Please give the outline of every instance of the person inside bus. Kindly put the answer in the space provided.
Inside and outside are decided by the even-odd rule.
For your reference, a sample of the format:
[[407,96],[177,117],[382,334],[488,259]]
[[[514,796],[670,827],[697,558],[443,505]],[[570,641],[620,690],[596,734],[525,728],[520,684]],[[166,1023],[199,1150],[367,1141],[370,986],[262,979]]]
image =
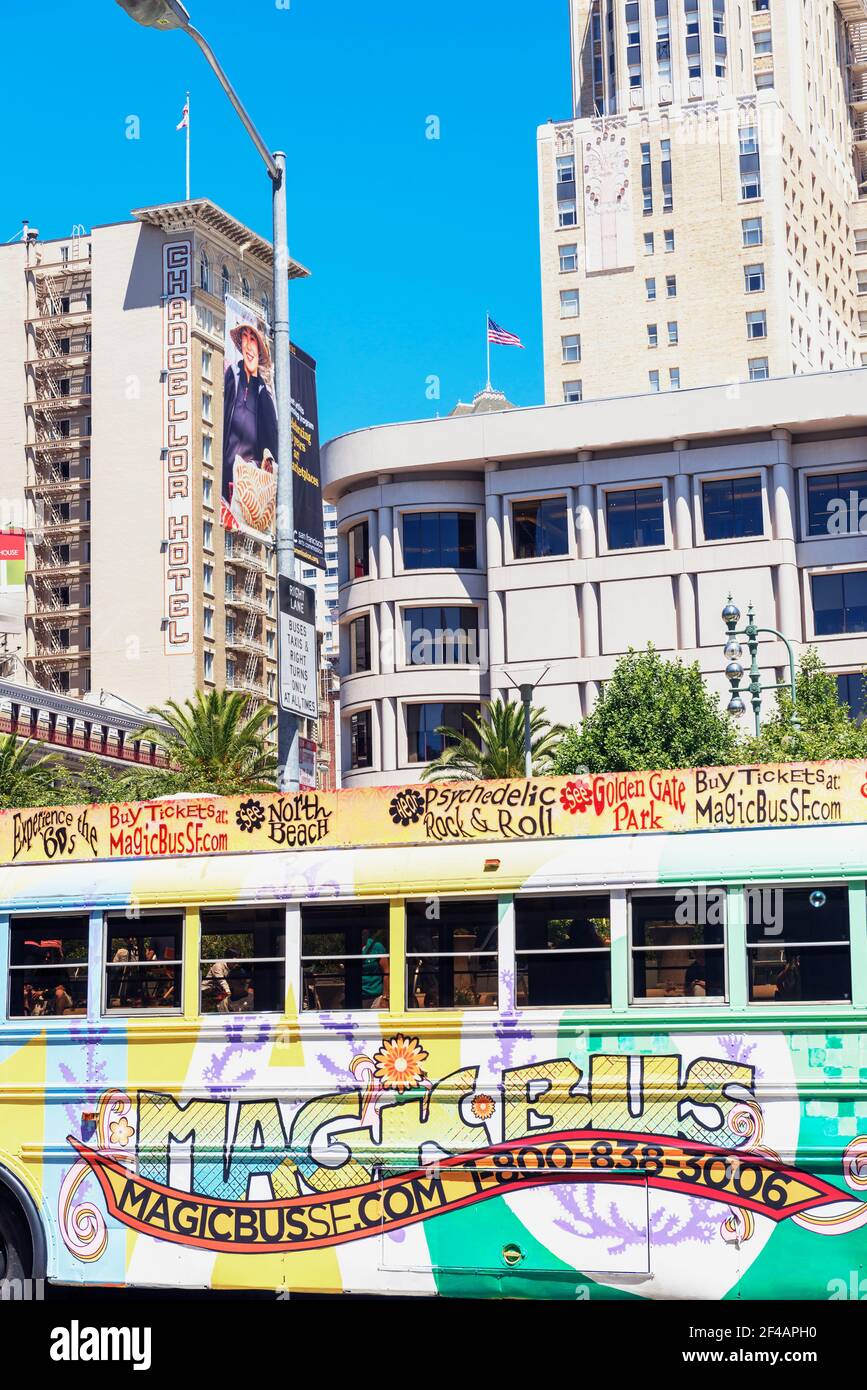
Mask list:
[[56,1015],[61,1015],[73,1012],[74,1006],[72,998],[62,983],[58,983],[55,987],[53,997],[52,1006],[52,1012]]
[[362,990],[362,1006],[366,1009],[377,1009],[383,1007],[384,1002],[385,984],[388,968],[388,954],[385,947],[373,931],[365,927],[361,929],[362,943],[361,952],[363,957],[361,982]]

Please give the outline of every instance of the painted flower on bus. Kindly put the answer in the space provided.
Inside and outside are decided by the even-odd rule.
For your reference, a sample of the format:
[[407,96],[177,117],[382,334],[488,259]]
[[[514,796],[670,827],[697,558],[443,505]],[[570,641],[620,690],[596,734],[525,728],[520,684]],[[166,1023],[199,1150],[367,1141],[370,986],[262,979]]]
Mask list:
[[383,1042],[382,1046],[374,1055],[375,1075],[384,1088],[402,1092],[421,1083],[427,1076],[421,1065],[428,1057],[428,1052],[422,1048],[418,1039],[399,1034]]

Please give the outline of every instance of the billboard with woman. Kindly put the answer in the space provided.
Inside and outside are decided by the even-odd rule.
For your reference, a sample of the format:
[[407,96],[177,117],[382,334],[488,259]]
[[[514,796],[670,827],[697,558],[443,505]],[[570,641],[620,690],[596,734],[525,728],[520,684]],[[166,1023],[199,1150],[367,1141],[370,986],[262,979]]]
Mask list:
[[275,516],[277,492],[277,416],[273,380],[273,367],[267,322],[253,309],[226,295],[222,491],[222,520],[227,528],[270,538]]

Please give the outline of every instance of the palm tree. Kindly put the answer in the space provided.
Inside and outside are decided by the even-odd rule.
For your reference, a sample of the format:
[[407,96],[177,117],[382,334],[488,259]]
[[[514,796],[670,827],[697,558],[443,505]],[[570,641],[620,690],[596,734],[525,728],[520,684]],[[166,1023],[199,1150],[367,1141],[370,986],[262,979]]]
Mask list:
[[169,731],[157,724],[141,728],[135,736],[154,743],[164,751],[172,767],[177,770],[179,788],[192,792],[211,792],[223,795],[275,789],[277,763],[275,755],[267,746],[264,727],[271,709],[265,704],[248,717],[244,714],[249,698],[241,691],[197,691],[194,698],[184,701],[183,707],[171,699],[164,708],[151,707],[147,712],[169,726]]
[[[465,723],[470,726],[472,734],[444,725],[436,730],[446,741],[442,753],[427,766],[423,774],[423,780],[472,780],[522,778],[525,774],[524,725],[523,705],[499,699],[487,704],[484,717],[465,716]],[[534,773],[542,774],[546,772],[564,730],[561,725],[551,725],[542,709],[535,708],[531,711],[530,730]]]
[[30,739],[19,742],[15,735],[11,733],[0,738],[0,806],[7,808],[41,804],[52,789],[57,760],[52,754],[34,757]]

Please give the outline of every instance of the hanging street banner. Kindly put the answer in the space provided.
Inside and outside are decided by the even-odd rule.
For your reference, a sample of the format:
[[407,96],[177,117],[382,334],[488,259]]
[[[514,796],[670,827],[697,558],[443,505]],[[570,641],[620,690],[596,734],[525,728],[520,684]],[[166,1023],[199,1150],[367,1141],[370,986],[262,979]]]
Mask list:
[[278,452],[277,419],[269,325],[253,308],[226,294],[225,306],[222,481],[221,486],[221,513],[223,525],[229,530],[238,530],[259,541],[270,541],[273,529],[276,509]]
[[279,694],[281,708],[304,718],[314,719],[318,717],[317,675],[317,637],[315,617],[315,590],[281,574],[278,578],[278,600]]
[[[701,769],[357,788],[338,791],[304,790],[295,794],[261,793],[225,798],[192,796],[135,803],[0,810],[0,862],[11,864],[206,855],[294,849],[505,842],[678,832],[860,825],[867,823],[867,761],[855,760]],[[316,717],[315,630],[312,589],[280,577],[281,702],[306,717]]]
[[296,558],[305,563],[325,570],[323,511],[321,485],[320,451],[315,360],[295,345],[290,343],[291,362],[293,503]]

